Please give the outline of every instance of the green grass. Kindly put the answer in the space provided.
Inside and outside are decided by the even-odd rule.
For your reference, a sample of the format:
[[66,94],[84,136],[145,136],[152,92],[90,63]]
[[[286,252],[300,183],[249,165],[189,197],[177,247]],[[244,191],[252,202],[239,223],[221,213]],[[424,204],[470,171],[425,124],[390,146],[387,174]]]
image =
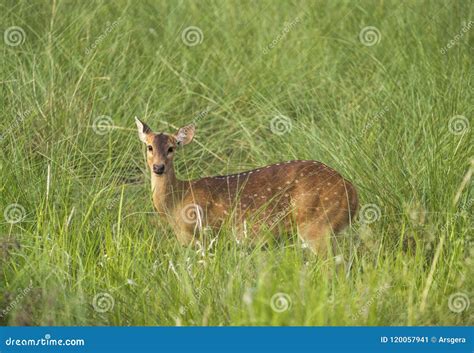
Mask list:
[[[473,325],[473,298],[474,276],[472,232],[473,191],[471,180],[473,154],[472,133],[473,71],[472,52],[474,28],[462,31],[473,18],[473,7],[470,1],[366,1],[361,3],[345,1],[277,2],[98,1],[90,4],[66,1],[5,1],[0,5],[2,33],[11,26],[21,26],[26,36],[18,47],[1,42],[1,139],[0,232],[1,239],[0,322],[7,325]],[[359,222],[340,236],[339,261],[318,259],[294,240],[260,249],[235,244],[230,228],[208,237],[219,239],[203,254],[196,249],[179,247],[169,227],[153,213],[148,172],[133,121],[136,115],[159,131],[170,131],[194,120],[197,124],[196,140],[177,155],[175,166],[181,179],[241,171],[289,159],[315,159],[332,166],[356,185],[362,205],[375,204],[381,216],[369,225]],[[181,34],[190,25],[202,29],[202,43],[191,47],[182,42]],[[365,26],[375,26],[381,35],[379,43],[366,47],[358,37]],[[3,214],[12,203],[24,207],[24,218],[12,225]],[[281,134],[272,133],[271,120],[281,115],[289,118],[291,128]],[[94,126],[104,115],[111,117],[112,126],[102,134]],[[467,127],[454,134],[451,119],[459,114]],[[102,292],[108,294],[104,302],[94,302]],[[272,310],[272,297],[282,310]],[[102,307],[112,297],[113,307]],[[463,304],[452,300],[456,292]],[[451,310],[456,302],[463,311]]]

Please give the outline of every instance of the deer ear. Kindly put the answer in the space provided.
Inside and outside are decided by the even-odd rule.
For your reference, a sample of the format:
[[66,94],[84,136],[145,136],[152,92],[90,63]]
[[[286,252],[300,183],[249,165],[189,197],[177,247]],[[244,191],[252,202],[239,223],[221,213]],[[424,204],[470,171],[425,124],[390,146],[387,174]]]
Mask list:
[[175,135],[178,145],[185,145],[191,142],[194,136],[195,132],[195,126],[194,124],[190,124],[180,128]]
[[147,134],[151,133],[152,132],[150,128],[144,123],[140,121],[137,117],[135,117],[135,121],[137,126],[139,138],[144,143],[148,143],[146,139]]

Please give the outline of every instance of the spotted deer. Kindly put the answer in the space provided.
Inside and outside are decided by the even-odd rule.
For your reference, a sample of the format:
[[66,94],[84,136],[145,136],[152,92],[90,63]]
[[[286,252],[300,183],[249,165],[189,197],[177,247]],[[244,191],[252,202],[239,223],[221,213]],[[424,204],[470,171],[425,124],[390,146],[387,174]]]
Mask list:
[[234,219],[235,233],[238,241],[247,239],[254,240],[258,239],[264,228],[278,234],[296,228],[299,236],[315,253],[324,254],[328,249],[329,238],[349,225],[355,216],[358,206],[358,197],[354,186],[338,173],[321,162],[304,160],[296,160],[274,164],[240,173],[221,176],[214,176],[193,180],[178,180],[173,165],[173,159],[179,147],[189,144],[193,139],[196,130],[193,124],[182,127],[175,134],[155,133],[145,124],[135,117],[140,140],[146,145],[146,159],[151,172],[151,182],[154,208],[169,221],[181,245],[189,245],[198,240],[204,229],[219,229],[230,218]]

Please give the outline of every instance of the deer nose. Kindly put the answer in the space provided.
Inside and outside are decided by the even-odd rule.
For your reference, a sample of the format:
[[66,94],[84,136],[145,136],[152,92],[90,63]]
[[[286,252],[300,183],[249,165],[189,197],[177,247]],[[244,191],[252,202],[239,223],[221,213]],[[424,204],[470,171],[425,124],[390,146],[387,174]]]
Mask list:
[[165,169],[165,165],[163,164],[154,164],[153,167],[153,172],[158,175],[162,175],[164,173]]

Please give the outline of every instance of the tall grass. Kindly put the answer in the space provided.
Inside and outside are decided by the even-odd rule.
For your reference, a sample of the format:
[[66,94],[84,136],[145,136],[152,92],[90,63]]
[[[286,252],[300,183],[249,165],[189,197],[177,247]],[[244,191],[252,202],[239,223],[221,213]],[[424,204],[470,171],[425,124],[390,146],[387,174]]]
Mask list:
[[[19,46],[4,39],[1,48],[1,220],[0,321],[6,325],[450,325],[472,324],[473,265],[472,220],[473,193],[472,92],[473,5],[467,1],[367,1],[359,3],[345,1],[279,2],[270,1],[136,2],[11,1],[2,1],[0,28],[21,27]],[[339,257],[327,260],[316,258],[296,240],[253,249],[234,243],[231,228],[212,235],[202,249],[179,247],[169,227],[154,214],[143,150],[133,124],[136,115],[159,131],[170,131],[193,120],[197,125],[197,138],[176,157],[177,174],[183,179],[235,172],[284,160],[315,159],[332,166],[357,186],[363,210],[375,211],[338,237]],[[199,27],[203,36],[192,46],[181,35],[189,26]],[[358,36],[367,25],[377,28],[375,44]],[[275,130],[275,117],[285,124]]]

